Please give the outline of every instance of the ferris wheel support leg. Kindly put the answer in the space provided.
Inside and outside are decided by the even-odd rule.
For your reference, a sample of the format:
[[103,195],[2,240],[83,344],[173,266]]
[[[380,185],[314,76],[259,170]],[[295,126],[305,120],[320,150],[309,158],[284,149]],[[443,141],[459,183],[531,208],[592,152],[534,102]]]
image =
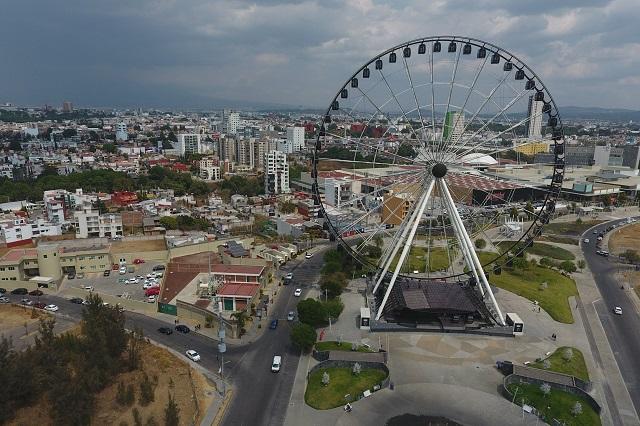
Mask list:
[[444,180],[441,180],[440,187],[442,189],[443,195],[448,201],[449,205],[454,207],[450,209],[452,213],[451,218],[457,222],[457,226],[460,230],[461,236],[466,242],[466,245],[469,249],[471,257],[477,273],[481,279],[480,285],[484,285],[486,293],[489,295],[491,304],[495,310],[498,316],[498,321],[500,325],[505,325],[504,318],[493,293],[486,278],[483,268],[472,245],[471,240],[467,232],[456,208],[452,197]]
[[427,189],[421,202],[416,210],[417,214],[414,219],[408,236],[404,243],[403,249],[397,264],[393,275],[386,290],[384,297],[380,305],[377,309],[376,320],[379,320],[389,296],[391,292],[404,262],[409,251],[420,221],[427,206],[428,201],[435,184],[435,179],[432,178],[427,185]]
[[424,194],[417,200],[416,207],[412,213],[409,220],[404,225],[404,226],[400,232],[400,237],[396,242],[391,252],[389,252],[388,256],[385,260],[384,265],[385,265],[378,278],[374,287],[372,294],[376,294],[377,290],[387,273],[390,267],[410,229],[413,222],[414,222],[420,206],[426,197],[426,193],[422,193]]
[[[467,265],[474,276],[475,279],[482,296],[484,297],[485,292],[483,287],[480,283],[480,278],[470,253],[471,248],[467,245],[467,241],[463,236],[464,225],[461,230],[458,221],[452,219],[451,222],[464,258]],[[446,205],[450,212],[456,209],[455,204],[451,204],[449,199],[447,197],[443,197]],[[441,187],[443,182],[439,179],[437,182],[440,194],[445,192]]]

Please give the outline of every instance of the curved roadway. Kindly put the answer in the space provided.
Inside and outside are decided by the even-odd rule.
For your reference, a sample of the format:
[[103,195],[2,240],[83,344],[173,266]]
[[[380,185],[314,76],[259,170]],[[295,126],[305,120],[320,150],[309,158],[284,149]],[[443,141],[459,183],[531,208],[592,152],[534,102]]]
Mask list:
[[[626,218],[601,224],[589,229],[581,236],[581,248],[603,300],[594,301],[594,306],[601,322],[636,411],[640,413],[640,363],[638,359],[640,355],[640,316],[635,305],[626,291],[620,288],[622,284],[616,279],[616,273],[631,266],[620,263],[615,257],[605,257],[595,254],[597,250],[594,231],[606,233],[606,228],[612,224],[626,222]],[[617,315],[612,312],[615,307],[621,307],[624,315]],[[584,243],[585,238],[591,239],[589,243]]]

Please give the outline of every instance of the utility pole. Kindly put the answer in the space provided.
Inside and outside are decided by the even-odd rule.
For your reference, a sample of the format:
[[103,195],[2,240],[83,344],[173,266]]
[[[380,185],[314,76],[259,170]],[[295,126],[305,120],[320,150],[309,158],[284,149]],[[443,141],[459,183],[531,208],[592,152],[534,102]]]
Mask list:
[[218,336],[220,340],[218,344],[218,350],[220,354],[220,374],[222,382],[223,389],[223,393],[222,395],[224,399],[226,392],[226,384],[224,378],[224,354],[226,351],[226,343],[224,342],[225,334],[224,323],[222,319],[222,315],[223,314],[219,313],[220,323],[219,325]]

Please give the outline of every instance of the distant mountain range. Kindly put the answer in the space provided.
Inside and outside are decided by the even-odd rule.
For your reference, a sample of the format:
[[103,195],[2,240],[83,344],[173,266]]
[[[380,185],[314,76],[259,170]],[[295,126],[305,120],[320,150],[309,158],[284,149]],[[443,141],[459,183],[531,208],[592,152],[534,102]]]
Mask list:
[[629,121],[640,122],[640,111],[626,109],[610,108],[587,107],[567,106],[559,107],[560,112],[560,116],[564,119],[604,120],[608,121],[627,122]]

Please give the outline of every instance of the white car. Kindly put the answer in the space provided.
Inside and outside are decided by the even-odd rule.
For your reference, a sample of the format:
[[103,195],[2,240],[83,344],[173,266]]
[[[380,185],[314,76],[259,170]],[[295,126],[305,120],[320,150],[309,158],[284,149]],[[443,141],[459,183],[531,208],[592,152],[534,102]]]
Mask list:
[[294,311],[290,311],[287,316],[287,320],[289,321],[293,321],[295,318],[295,313]]
[[618,306],[615,306],[613,310],[614,314],[618,315],[622,315],[622,308]]
[[147,302],[150,303],[155,303],[156,301],[157,296],[156,295],[152,295],[147,297]]
[[586,238],[582,241],[585,243],[589,243],[591,241],[587,238]]
[[145,290],[158,285],[155,284],[157,283],[149,282],[145,282],[143,285],[143,289],[145,289]]
[[59,310],[58,306],[54,304],[49,304],[44,307],[44,309],[51,312],[55,312]]
[[296,288],[294,292],[294,296],[296,297],[300,297],[302,292],[303,291],[299,288]]
[[285,279],[286,279],[290,280],[293,279],[293,274],[294,273],[290,272],[285,275]]
[[200,360],[201,358],[199,354],[194,350],[187,350],[186,352],[186,356],[191,360],[195,362],[201,361]]
[[273,372],[279,372],[281,368],[282,360],[281,356],[275,355],[277,356],[274,356],[271,368],[272,373]]
[[308,252],[305,255],[305,259],[309,259],[313,257],[313,254]]
[[123,275],[127,273],[127,268],[124,266],[123,266],[119,268],[119,274]]
[[90,292],[94,291],[94,287],[92,286],[85,286],[83,287],[85,291],[86,290]]

